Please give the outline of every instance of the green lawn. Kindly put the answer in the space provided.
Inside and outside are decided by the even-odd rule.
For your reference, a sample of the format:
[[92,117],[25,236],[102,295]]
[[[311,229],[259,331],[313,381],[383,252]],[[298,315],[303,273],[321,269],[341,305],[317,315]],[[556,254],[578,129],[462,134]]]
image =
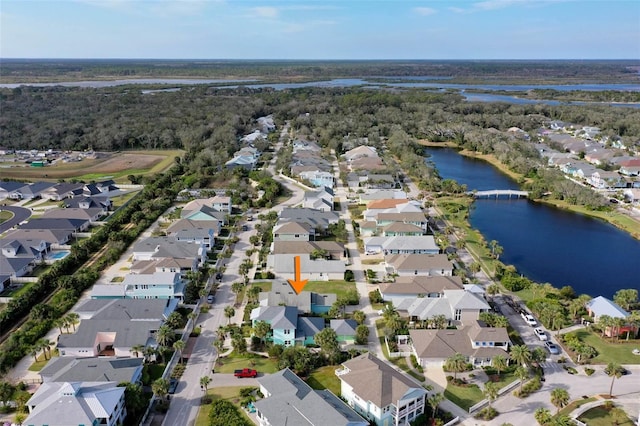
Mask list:
[[456,386],[451,384],[449,384],[445,390],[444,395],[447,399],[467,411],[472,406],[484,399],[483,393],[479,387],[474,384],[467,387]]
[[569,403],[566,407],[562,408],[558,414],[560,416],[565,415],[569,415],[575,410],[585,404],[591,402],[595,401],[596,400],[595,396],[590,398],[580,399]]
[[260,287],[262,292],[267,292],[271,291],[272,287],[272,282],[271,282],[258,281],[251,284],[252,288],[254,286]]
[[[236,387],[225,387],[210,389],[206,392],[214,399],[223,399],[231,402],[236,405],[250,423],[254,423],[253,422],[245,410],[240,407],[240,398],[239,394],[243,386]],[[210,404],[201,406],[194,426],[209,426],[209,416],[211,408]]]
[[618,422],[611,416],[610,411],[601,406],[590,409],[577,418],[581,421],[591,426],[608,426],[612,425],[629,426],[634,426],[634,424],[628,417],[624,420]]
[[640,356],[632,354],[633,348],[640,348],[640,342],[636,340],[635,344],[626,343],[622,340],[618,343],[611,343],[603,339],[598,335],[593,332],[582,329],[570,333],[577,335],[580,340],[589,345],[594,347],[598,352],[598,356],[592,359],[590,363],[601,364],[606,364],[610,362],[616,362],[620,364],[640,364]]
[[326,366],[317,369],[312,373],[306,381],[311,388],[318,390],[328,389],[337,396],[340,396],[341,382],[335,374],[335,370],[339,368],[338,366]]
[[10,219],[14,216],[13,213],[6,210],[0,210],[0,223],[2,223]]
[[318,293],[335,293],[338,297],[345,296],[348,291],[356,289],[354,282],[349,282],[342,280],[338,280],[336,281],[309,281],[305,286],[304,290]]
[[229,374],[234,372],[235,369],[251,368],[263,373],[274,373],[279,370],[276,361],[268,358],[264,358],[257,355],[238,356],[232,353],[230,356],[219,358],[214,369],[216,373],[225,373]]

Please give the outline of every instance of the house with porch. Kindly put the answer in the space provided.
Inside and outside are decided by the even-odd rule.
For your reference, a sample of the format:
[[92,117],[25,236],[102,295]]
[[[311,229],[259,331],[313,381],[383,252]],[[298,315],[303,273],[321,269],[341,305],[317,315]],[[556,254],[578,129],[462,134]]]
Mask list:
[[456,276],[436,276],[415,275],[411,276],[402,276],[396,277],[395,282],[387,283],[380,283],[379,289],[384,301],[392,302],[396,306],[402,301],[409,298],[435,298],[444,297],[444,290],[462,290],[463,286],[461,278]]
[[270,292],[260,292],[259,297],[259,304],[262,306],[293,306],[297,308],[299,314],[320,314],[327,313],[336,301],[337,297],[335,293],[321,294],[302,290],[299,294],[295,292],[289,283],[284,281],[278,282],[274,281]]
[[116,358],[108,357],[89,357],[83,358],[63,357],[61,356],[52,358],[39,373],[43,383],[56,382],[106,382],[110,381],[118,383],[140,383],[142,379],[143,362],[143,358],[139,357]]
[[180,219],[169,226],[166,231],[167,235],[174,237],[177,241],[181,241],[199,244],[203,245],[209,251],[215,244],[215,237],[220,234],[221,226],[219,221]]
[[359,414],[378,426],[402,426],[407,425],[425,411],[427,392],[420,383],[394,368],[371,353],[367,352],[342,364],[342,368],[335,371],[341,383],[341,397]]
[[439,276],[452,276],[454,267],[452,262],[448,259],[446,254],[394,254],[385,256],[385,260],[384,264],[388,275],[407,276],[416,275]]
[[265,397],[255,402],[256,415],[259,426],[304,425],[359,426],[366,426],[370,424],[355,412],[339,398],[328,390],[314,390],[294,373],[287,368],[276,373],[263,376],[258,378],[261,393]]
[[468,362],[478,367],[491,365],[493,356],[500,355],[508,358],[508,349],[511,342],[506,328],[484,327],[480,320],[458,329],[415,329],[409,330],[411,341],[411,349],[419,364],[424,368],[444,365],[446,359],[458,353],[462,354]]
[[307,242],[315,239],[316,231],[314,227],[305,222],[299,222],[293,221],[284,223],[279,221],[273,228],[273,238],[274,242],[280,242],[289,241],[293,242],[302,241]]

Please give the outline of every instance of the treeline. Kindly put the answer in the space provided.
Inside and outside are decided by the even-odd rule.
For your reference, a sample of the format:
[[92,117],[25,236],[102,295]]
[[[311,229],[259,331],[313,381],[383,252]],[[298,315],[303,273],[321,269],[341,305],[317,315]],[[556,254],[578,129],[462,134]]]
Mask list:
[[85,79],[103,79],[107,76],[121,78],[195,77],[206,78],[240,78],[282,80],[316,79],[338,77],[385,76],[393,77],[414,76],[452,77],[458,79],[471,79],[477,81],[493,81],[497,78],[522,81],[632,81],[637,74],[638,61],[629,60],[603,61],[469,61],[462,60],[440,61],[421,60],[407,61],[354,60],[292,61],[264,60],[260,61],[206,60],[191,61],[187,60],[137,60],[97,59],[37,60],[3,59],[1,82],[48,81],[59,81]]
[[[126,205],[113,214],[107,222],[98,229],[93,231],[91,237],[74,244],[68,256],[52,265],[27,291],[12,299],[0,313],[0,328],[5,333],[27,316],[27,321],[0,346],[0,373],[4,373],[25,356],[36,341],[44,336],[53,327],[56,320],[61,317],[76,304],[81,295],[95,283],[103,269],[116,262],[132,242],[158,218],[172,203],[182,184],[179,178],[184,171],[182,165],[176,165],[169,172],[152,177],[143,190]],[[50,299],[44,302],[51,295]]]

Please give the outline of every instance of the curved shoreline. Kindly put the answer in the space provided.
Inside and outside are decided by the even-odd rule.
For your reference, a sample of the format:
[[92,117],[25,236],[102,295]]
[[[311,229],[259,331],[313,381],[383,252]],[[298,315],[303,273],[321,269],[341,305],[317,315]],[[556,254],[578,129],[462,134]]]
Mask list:
[[[531,199],[531,201],[548,205],[561,210],[569,211],[575,214],[581,214],[596,219],[602,220],[629,234],[634,238],[640,240],[640,221],[632,216],[623,214],[617,211],[607,212],[588,210],[580,206],[576,206],[563,203],[559,200],[552,201],[543,199]],[[509,169],[491,154],[482,154],[467,150],[461,149],[453,142],[434,142],[419,140],[418,144],[426,147],[451,148],[458,150],[458,153],[466,157],[484,161],[490,164],[502,173],[519,182],[526,178],[523,176],[514,172]],[[636,226],[630,227],[625,225],[615,220],[618,218],[632,220]]]

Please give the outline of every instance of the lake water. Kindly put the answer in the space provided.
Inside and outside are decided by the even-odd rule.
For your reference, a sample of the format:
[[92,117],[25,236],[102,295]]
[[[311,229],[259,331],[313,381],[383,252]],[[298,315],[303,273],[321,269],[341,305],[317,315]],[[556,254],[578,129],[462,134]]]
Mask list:
[[[548,282],[558,287],[570,284],[578,294],[585,293],[595,296],[600,295],[611,298],[619,288],[635,288],[640,290],[640,242],[613,226],[599,220],[561,210],[524,199],[479,199],[474,202],[470,215],[471,226],[481,232],[487,241],[496,240],[505,249],[500,258],[505,264],[514,265],[518,271],[536,282]],[[443,178],[454,179],[462,184],[466,184],[469,190],[518,189],[518,184],[486,162],[461,156],[455,150],[443,148],[428,148],[427,152]]]

